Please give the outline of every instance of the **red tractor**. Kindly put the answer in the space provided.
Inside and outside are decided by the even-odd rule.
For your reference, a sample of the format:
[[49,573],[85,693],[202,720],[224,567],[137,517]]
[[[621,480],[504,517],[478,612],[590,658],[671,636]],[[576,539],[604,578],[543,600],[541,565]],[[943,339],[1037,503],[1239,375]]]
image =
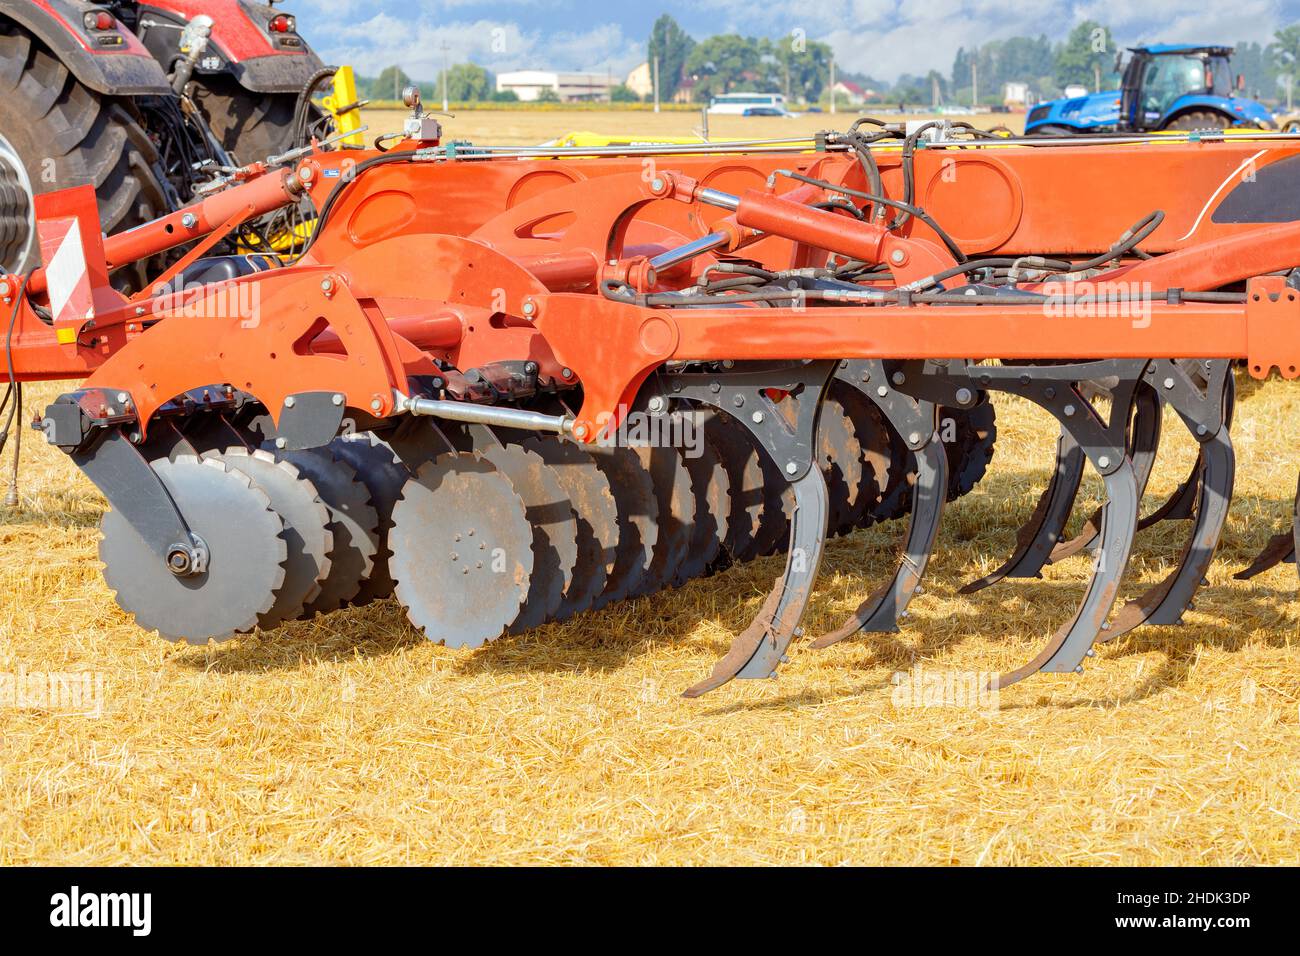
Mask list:
[[163,0],[94,3],[83,0],[0,0],[0,269],[14,274],[36,265],[33,195],[87,183],[95,185],[103,227],[110,234],[153,220],[194,199],[222,169],[265,158],[305,141],[329,119],[311,104],[311,93],[331,75],[297,32],[296,18],[271,6],[244,0]]

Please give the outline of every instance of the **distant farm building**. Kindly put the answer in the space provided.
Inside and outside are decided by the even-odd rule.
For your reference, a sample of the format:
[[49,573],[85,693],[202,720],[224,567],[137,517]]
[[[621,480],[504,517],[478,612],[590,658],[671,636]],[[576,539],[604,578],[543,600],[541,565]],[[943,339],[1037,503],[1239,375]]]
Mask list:
[[599,73],[583,73],[525,70],[497,74],[496,87],[498,92],[514,92],[520,101],[533,102],[542,97],[544,90],[551,90],[562,102],[607,102],[610,98],[610,90],[616,83],[610,75]]

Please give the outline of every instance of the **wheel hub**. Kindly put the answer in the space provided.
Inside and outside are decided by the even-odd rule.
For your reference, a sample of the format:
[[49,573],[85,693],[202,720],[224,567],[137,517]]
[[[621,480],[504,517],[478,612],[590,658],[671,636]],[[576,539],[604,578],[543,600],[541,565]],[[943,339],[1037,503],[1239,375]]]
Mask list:
[[7,272],[16,272],[22,267],[35,235],[35,220],[32,185],[24,163],[9,141],[0,132],[0,266]]

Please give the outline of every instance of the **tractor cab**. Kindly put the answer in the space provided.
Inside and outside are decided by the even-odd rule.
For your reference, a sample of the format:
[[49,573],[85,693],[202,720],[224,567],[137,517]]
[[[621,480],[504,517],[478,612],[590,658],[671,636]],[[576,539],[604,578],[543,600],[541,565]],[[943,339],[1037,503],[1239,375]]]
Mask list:
[[1026,125],[1026,135],[1066,135],[1091,132],[1144,132],[1160,130],[1220,129],[1235,126],[1269,129],[1275,126],[1268,110],[1257,102],[1234,95],[1244,87],[1244,78],[1231,72],[1232,47],[1166,44],[1130,48],[1130,56],[1125,64],[1122,53],[1116,56],[1115,71],[1122,74],[1121,91],[1041,103],[1030,112]]

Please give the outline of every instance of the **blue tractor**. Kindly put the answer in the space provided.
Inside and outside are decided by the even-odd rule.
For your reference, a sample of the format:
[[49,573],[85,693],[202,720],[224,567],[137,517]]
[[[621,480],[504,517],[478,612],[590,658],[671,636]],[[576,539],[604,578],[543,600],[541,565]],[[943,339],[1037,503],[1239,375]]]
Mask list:
[[1122,64],[1122,54],[1116,57],[1115,72],[1122,72],[1122,90],[1048,101],[1035,106],[1027,115],[1025,135],[1061,136],[1100,132],[1145,132],[1159,130],[1221,129],[1236,126],[1264,129],[1277,128],[1270,113],[1260,103],[1233,95],[1244,88],[1244,78],[1231,72],[1232,47],[1164,44],[1131,48],[1128,63]]

